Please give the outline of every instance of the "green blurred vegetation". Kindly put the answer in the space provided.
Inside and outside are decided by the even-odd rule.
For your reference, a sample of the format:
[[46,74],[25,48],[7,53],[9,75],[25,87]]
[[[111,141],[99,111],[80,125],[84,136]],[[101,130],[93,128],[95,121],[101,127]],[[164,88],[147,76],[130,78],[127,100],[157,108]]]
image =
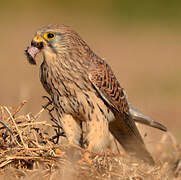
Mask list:
[[115,13],[120,17],[129,18],[127,19],[134,20],[138,19],[143,20],[176,20],[180,19],[181,15],[181,1],[171,0],[139,0],[133,1],[135,0],[129,0],[125,1],[115,0],[115,4],[114,9],[115,7]]
[[138,20],[180,20],[181,16],[181,1],[177,0],[125,0],[101,0],[97,1],[95,0],[87,1],[83,0],[75,1],[59,0],[55,0],[57,4],[63,6],[67,8],[79,8],[82,10],[81,11],[85,12],[89,11],[90,13],[93,12],[99,15],[100,14],[107,16],[114,17],[118,19],[133,21]]
[[93,17],[92,16],[105,20],[110,20],[118,22],[126,22],[130,23],[143,22],[143,23],[148,22],[161,22],[159,21],[168,22],[174,22],[178,25],[180,24],[177,22],[181,20],[181,1],[177,0],[126,0],[128,1],[122,0],[93,0],[89,1],[83,0],[50,0],[52,1],[41,0],[37,1],[33,0],[29,1],[18,0],[12,1],[14,0],[9,0],[5,1],[1,1],[1,5],[0,9],[5,11],[8,9],[20,11],[21,10],[34,9],[38,9],[43,12],[44,8],[49,9],[49,14],[56,10],[61,12],[62,10],[71,15],[81,15]]

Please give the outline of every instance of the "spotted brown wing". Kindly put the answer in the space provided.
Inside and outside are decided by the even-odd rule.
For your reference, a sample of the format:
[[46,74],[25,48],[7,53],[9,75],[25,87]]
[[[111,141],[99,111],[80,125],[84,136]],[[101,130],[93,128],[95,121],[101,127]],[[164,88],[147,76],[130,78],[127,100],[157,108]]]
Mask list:
[[122,123],[122,130],[125,130],[125,133],[127,133],[127,135],[134,133],[134,134],[142,143],[142,139],[139,132],[136,127],[135,123],[131,117],[129,111],[129,106],[127,100],[125,92],[124,94],[124,89],[122,88],[121,87],[118,81],[112,71],[110,67],[105,61],[101,60],[97,61],[96,62],[96,63],[91,64],[89,73],[89,77],[91,82],[96,89],[100,95],[113,109],[117,117],[120,116],[120,123]]
[[129,108],[124,90],[120,85],[112,71],[108,64],[107,64],[102,60],[103,61],[99,61],[91,65],[89,71],[89,77],[92,83],[97,90],[101,95],[104,100],[116,110],[122,113],[127,113],[129,112]]

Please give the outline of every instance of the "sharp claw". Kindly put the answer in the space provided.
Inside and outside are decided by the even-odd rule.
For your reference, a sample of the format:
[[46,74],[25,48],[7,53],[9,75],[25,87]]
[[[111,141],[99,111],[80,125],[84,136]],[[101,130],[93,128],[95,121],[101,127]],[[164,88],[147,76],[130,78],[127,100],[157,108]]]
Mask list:
[[43,99],[47,99],[48,101],[52,102],[50,98],[47,96],[42,96]]
[[[56,135],[51,138],[50,137],[50,142],[51,140],[54,144],[58,144],[59,138],[60,136],[65,137],[66,137],[64,132],[63,131],[61,132],[56,129],[54,129],[56,133]],[[56,142],[55,140],[56,138]],[[59,128],[59,130],[60,130],[60,129]]]
[[49,101],[44,105],[41,106],[45,109],[47,109],[48,106],[52,104],[52,100],[48,97],[46,96],[42,96],[43,99],[47,99]]

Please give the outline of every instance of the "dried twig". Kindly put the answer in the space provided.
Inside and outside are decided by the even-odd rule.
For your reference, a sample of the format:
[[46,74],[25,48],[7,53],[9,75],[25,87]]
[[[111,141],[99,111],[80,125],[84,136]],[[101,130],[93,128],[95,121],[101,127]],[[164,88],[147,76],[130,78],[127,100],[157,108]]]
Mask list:
[[27,146],[24,142],[21,131],[19,129],[15,121],[15,120],[12,115],[8,108],[5,106],[4,107],[4,108],[8,113],[13,122],[13,124],[14,124],[18,134],[24,147],[28,148],[27,147]]
[[25,99],[17,108],[12,114],[13,117],[20,111],[27,102]]

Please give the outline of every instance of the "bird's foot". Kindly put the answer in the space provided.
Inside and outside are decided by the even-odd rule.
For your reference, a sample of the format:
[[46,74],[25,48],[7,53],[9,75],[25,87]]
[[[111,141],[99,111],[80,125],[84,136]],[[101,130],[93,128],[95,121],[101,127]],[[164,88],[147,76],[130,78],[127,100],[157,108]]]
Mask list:
[[55,154],[59,156],[66,156],[65,153],[66,152],[64,152],[58,148],[55,149]]
[[92,144],[89,144],[89,145],[85,151],[83,155],[82,160],[81,158],[78,162],[79,164],[84,163],[88,163],[90,166],[92,163],[91,155],[92,149]]

